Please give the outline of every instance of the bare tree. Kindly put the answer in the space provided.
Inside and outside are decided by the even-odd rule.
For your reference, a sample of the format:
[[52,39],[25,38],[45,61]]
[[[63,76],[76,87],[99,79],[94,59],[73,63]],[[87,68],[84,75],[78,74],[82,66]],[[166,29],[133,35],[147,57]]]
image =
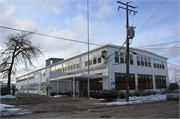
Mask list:
[[30,38],[33,34],[33,32],[21,32],[20,34],[12,35],[14,34],[9,35],[6,39],[8,40],[5,42],[4,41],[5,48],[1,51],[0,55],[1,59],[0,66],[0,72],[3,77],[8,77],[8,94],[10,94],[10,89],[11,75],[15,73],[19,64],[23,64],[27,67],[26,68],[33,66],[34,68],[34,66],[32,62],[33,60],[37,60],[37,58],[41,55],[42,55],[41,47],[38,45],[33,45],[31,41],[30,42]]
[[171,79],[173,82],[180,83],[180,70],[175,70],[172,75]]

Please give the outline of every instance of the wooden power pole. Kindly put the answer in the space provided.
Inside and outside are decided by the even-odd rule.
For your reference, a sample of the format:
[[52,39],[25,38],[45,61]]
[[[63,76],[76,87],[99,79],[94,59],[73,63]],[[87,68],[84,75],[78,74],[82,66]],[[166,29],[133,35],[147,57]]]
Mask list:
[[129,5],[127,4],[130,2],[126,2],[126,4],[119,1],[116,2],[123,5],[126,5],[126,8],[119,6],[118,7],[118,11],[119,9],[119,8],[127,10],[126,11],[126,31],[127,29],[126,34],[127,34],[126,39],[126,46],[127,44],[126,49],[126,55],[127,53],[126,58],[126,101],[129,101],[129,38],[128,33],[129,35],[129,29],[128,31],[129,27],[128,13],[129,11],[132,12],[136,13],[138,12],[128,9],[128,7],[135,8],[133,9],[137,8]]

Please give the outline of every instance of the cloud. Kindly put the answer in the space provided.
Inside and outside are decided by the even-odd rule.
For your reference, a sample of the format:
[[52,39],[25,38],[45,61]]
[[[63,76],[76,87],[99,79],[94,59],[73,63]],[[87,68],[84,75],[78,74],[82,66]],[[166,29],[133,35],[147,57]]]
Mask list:
[[78,3],[76,7],[79,11],[85,11],[86,10],[86,6],[84,4],[80,3]]
[[176,43],[172,44],[170,44],[167,46],[162,48],[166,48],[168,49],[164,49],[161,55],[169,58],[176,58],[180,56],[177,54],[180,54],[180,50],[176,48],[172,48],[175,47],[176,47],[180,48],[180,44]]
[[103,18],[113,16],[111,15],[115,13],[113,9],[114,9],[114,7],[107,4],[101,4],[101,5],[98,11],[97,12],[96,16],[98,19],[102,19]]

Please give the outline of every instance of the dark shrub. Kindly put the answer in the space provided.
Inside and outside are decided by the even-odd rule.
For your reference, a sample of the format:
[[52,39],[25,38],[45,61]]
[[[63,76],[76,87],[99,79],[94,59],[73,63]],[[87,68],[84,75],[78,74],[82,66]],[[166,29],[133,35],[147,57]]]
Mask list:
[[135,96],[141,96],[141,93],[138,91],[136,91],[135,94]]
[[152,96],[153,95],[156,95],[158,93],[155,91],[151,91]]
[[121,99],[125,99],[125,93],[121,91],[119,94],[119,96]]
[[53,92],[50,93],[51,96],[54,96],[58,93]]
[[180,88],[178,84],[179,83],[170,83],[169,87],[168,87],[171,91],[175,89],[179,89]]
[[129,96],[135,96],[135,93],[129,93]]
[[160,94],[166,94],[170,91],[167,89],[163,89],[165,90],[161,90]]
[[150,91],[146,91],[145,94],[148,95],[152,95],[152,92]]
[[106,90],[106,89],[100,92],[101,91],[98,91],[90,92],[90,96],[93,98],[114,98],[118,97],[117,91],[113,89],[111,90]]

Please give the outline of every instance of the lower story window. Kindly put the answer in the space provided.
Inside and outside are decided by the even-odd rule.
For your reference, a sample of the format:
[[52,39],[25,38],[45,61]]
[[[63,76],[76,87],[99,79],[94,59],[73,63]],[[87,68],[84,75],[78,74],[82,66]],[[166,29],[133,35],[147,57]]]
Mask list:
[[157,89],[160,88],[166,88],[166,77],[164,76],[160,76],[156,75],[155,78],[155,84]]
[[[126,74],[124,73],[115,73],[115,86],[116,90],[125,90],[126,88]],[[135,89],[135,75],[134,74],[130,74],[129,77],[129,89]]]
[[150,75],[138,74],[138,89],[152,89],[153,88],[152,75]]
[[90,90],[102,90],[103,89],[102,86],[102,78],[98,78],[100,79],[94,79],[90,80]]

